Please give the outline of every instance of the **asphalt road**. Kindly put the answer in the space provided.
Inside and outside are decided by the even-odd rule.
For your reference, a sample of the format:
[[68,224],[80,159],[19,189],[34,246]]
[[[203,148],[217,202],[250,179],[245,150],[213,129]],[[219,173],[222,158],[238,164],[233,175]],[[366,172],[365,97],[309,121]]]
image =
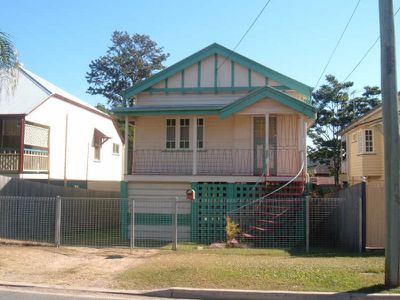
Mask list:
[[167,299],[165,298],[147,297],[143,296],[129,295],[113,295],[97,293],[77,293],[58,291],[49,290],[45,290],[45,291],[27,288],[16,288],[0,287],[0,300],[62,300],[81,300],[96,299],[103,300],[101,299],[116,300],[124,300],[129,299],[136,300],[140,300]]

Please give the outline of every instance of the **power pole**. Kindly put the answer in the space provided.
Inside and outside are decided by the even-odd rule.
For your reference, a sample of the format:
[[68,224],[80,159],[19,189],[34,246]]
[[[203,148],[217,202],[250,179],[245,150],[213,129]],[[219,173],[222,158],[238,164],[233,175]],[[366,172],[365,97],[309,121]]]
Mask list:
[[379,0],[381,48],[381,85],[383,104],[384,141],[385,155],[384,155],[385,177],[386,226],[385,265],[385,284],[392,287],[400,286],[400,238],[399,234],[400,224],[399,220],[400,210],[400,146],[398,112],[397,87],[395,48],[395,37],[393,7],[393,0]]

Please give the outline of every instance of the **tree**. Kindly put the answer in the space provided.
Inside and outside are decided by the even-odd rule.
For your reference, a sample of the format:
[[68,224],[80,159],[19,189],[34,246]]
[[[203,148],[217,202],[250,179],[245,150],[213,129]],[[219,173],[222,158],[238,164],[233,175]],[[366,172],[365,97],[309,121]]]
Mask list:
[[340,82],[332,75],[326,75],[326,81],[327,83],[321,86],[317,91],[313,93],[313,104],[317,111],[317,118],[314,124],[309,130],[308,134],[313,142],[313,146],[309,148],[309,154],[310,158],[324,164],[327,164],[335,178],[335,183],[338,184],[341,165],[341,139],[339,133],[354,120],[362,116],[369,111],[379,105],[381,101],[378,97],[381,90],[377,87],[366,86],[361,96],[357,97],[350,97],[355,93],[350,93],[350,89],[353,85],[353,82]]
[[[11,87],[11,90],[15,88],[18,77],[18,70],[20,66],[18,56],[16,49],[14,45],[6,33],[0,31],[0,93],[3,87]],[[11,84],[5,84],[9,82]]]
[[122,105],[124,91],[136,83],[151,76],[155,71],[164,69],[163,62],[168,58],[169,54],[163,52],[163,47],[159,47],[148,35],[134,34],[131,37],[127,32],[115,31],[112,35],[111,40],[112,44],[108,49],[105,55],[94,60],[89,64],[90,71],[86,73],[86,78],[90,86],[86,92],[93,95],[100,94],[104,96],[108,99],[108,104],[113,107]]

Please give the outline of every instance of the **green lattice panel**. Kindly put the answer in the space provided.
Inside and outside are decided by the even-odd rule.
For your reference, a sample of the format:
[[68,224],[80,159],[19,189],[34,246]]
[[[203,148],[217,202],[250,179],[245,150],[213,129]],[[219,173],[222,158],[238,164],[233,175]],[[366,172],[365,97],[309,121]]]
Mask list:
[[240,207],[249,201],[253,201],[260,194],[260,186],[255,186],[255,184],[239,183],[193,183],[192,187],[196,192],[196,200],[193,202],[191,212],[192,216],[191,231],[191,238],[192,242],[208,244],[219,241],[225,241],[226,237],[225,233],[226,217],[230,212]]

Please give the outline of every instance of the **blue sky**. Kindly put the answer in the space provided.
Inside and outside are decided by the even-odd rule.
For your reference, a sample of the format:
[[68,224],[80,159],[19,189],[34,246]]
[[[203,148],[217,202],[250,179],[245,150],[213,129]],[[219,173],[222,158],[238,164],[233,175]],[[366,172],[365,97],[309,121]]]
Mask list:
[[[183,0],[111,1],[41,0],[29,1],[15,0],[4,1],[0,15],[0,30],[8,33],[18,48],[22,62],[26,68],[41,76],[93,105],[107,102],[102,96],[95,96],[85,93],[88,86],[85,77],[90,61],[105,53],[110,42],[111,33],[115,30],[123,30],[133,33],[148,34],[171,55],[165,64],[168,66],[212,43],[217,42],[232,49],[266,2],[265,0],[246,0],[192,1]],[[314,86],[357,1],[351,0],[271,0],[270,4],[253,28],[236,51],[269,67],[309,85]],[[362,0],[358,9],[327,71],[340,79],[344,79],[379,34],[378,0]],[[355,82],[355,88],[359,91],[366,85],[380,85],[380,58],[379,43],[349,79]],[[396,26],[399,26],[400,13],[396,20]],[[395,1],[395,9],[400,5],[400,1]]]

